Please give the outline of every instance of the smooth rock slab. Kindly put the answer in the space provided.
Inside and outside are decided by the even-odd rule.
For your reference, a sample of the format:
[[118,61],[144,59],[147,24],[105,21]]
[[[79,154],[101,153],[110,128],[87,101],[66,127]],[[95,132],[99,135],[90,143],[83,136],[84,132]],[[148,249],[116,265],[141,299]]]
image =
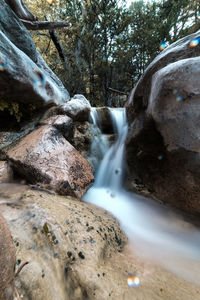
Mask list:
[[80,198],[88,188],[94,179],[91,166],[78,152],[56,129],[50,126],[42,126],[42,127],[34,131],[21,140],[15,147],[8,151],[7,155],[13,169],[31,183],[35,184],[38,183],[44,185],[49,188],[54,190],[59,193],[65,195],[71,195]]
[[155,74],[152,79],[152,87],[148,105],[147,114],[153,117],[157,127],[163,138],[168,151],[176,150],[180,148],[190,151],[200,152],[200,83],[200,58],[198,57],[186,59],[170,64],[156,73]]
[[[29,187],[21,185],[0,185],[0,203],[3,214],[9,224],[16,246],[17,258],[20,262],[19,266],[29,260],[29,264],[24,267],[15,280],[16,287],[23,300],[35,299],[40,300],[139,300],[200,300],[200,290],[198,286],[191,282],[186,281],[159,267],[145,261],[131,252],[129,247],[124,247],[126,239],[116,220],[106,212],[92,205],[75,200],[69,197],[48,194],[41,191],[32,191]],[[140,287],[128,288],[127,280],[128,274],[136,272],[140,280]]]
[[175,42],[170,45],[159,54],[149,65],[146,69],[144,73],[141,77],[133,90],[132,99],[133,101],[128,104],[129,119],[136,114],[147,108],[148,104],[149,97],[151,89],[151,83],[152,77],[155,73],[171,63],[173,63],[183,59],[194,57],[198,57],[200,54],[200,49],[199,45],[196,47],[190,47],[190,42],[194,39],[200,36],[200,31],[187,36]]

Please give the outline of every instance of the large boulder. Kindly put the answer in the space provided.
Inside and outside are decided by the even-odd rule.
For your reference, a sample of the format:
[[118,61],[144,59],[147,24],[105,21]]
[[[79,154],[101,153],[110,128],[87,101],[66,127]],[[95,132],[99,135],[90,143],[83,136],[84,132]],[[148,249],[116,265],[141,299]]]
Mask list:
[[200,37],[200,31],[199,31],[183,38],[175,42],[163,50],[149,65],[131,93],[131,95],[129,98],[129,103],[127,103],[130,118],[135,115],[147,108],[148,104],[148,101],[151,89],[151,84],[152,76],[159,70],[171,63],[184,59],[194,57],[198,57],[200,54],[200,47],[190,47],[190,42],[196,38]]
[[134,92],[133,103],[129,104],[128,113],[129,122],[131,123],[127,144],[128,164],[130,168],[131,182],[138,180],[148,189],[152,197],[156,198],[189,212],[200,214],[200,137],[199,133],[200,129],[199,117],[200,85],[200,46],[191,47],[191,41],[195,38],[199,36],[199,32],[183,39],[173,44],[167,48],[151,63],[138,83]]
[[69,94],[65,89],[61,82],[45,63],[37,51],[33,42],[30,34],[12,10],[5,2],[4,0],[0,0],[1,11],[0,12],[0,93],[0,105],[1,119],[3,119],[4,113],[8,111],[12,114],[15,114],[19,121],[22,114],[28,111],[52,104],[61,104],[69,99]]
[[[16,247],[17,266],[21,266],[26,262],[30,262],[21,271],[15,280],[15,285],[22,300],[36,299],[41,300],[103,300],[129,300],[133,299],[142,300],[146,299],[163,300],[175,299],[177,300],[200,299],[199,288],[192,280],[188,282],[166,271],[162,268],[146,262],[140,257],[136,256],[128,246],[123,247],[127,241],[116,220],[104,210],[99,209],[91,204],[76,201],[72,198],[50,194],[43,191],[31,190],[28,186],[12,184],[5,184],[0,186],[0,200],[1,210],[8,223],[13,236]],[[127,281],[130,273],[136,273],[140,281],[140,286],[128,286]]]
[[8,159],[12,168],[30,183],[42,185],[59,193],[65,195],[71,195],[80,198],[88,188],[93,181],[93,172],[91,166],[79,153],[63,136],[57,129],[49,125],[45,125],[34,131],[21,140],[18,144],[10,149],[7,154]]

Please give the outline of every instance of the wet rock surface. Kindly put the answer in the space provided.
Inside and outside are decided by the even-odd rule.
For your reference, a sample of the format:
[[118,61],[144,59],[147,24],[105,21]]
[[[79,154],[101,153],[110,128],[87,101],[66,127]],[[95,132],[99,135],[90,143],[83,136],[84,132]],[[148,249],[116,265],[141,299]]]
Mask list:
[[107,133],[114,133],[112,132],[113,126],[112,121],[109,109],[108,107],[98,107],[100,108],[96,108],[97,113],[99,116],[99,124],[96,124],[101,128],[102,132]]
[[[6,1],[2,0],[0,2],[1,9],[0,16],[0,62],[1,66],[0,75],[0,115],[1,121],[5,121],[8,114],[12,115],[15,113],[17,118],[20,118],[27,114],[27,113],[47,105],[57,104],[61,104],[69,99],[69,94],[61,82],[45,63],[36,49],[30,34],[23,25],[19,19],[5,2]],[[4,125],[0,123],[0,128]]]
[[[108,213],[91,205],[77,201],[72,198],[54,195],[37,190],[33,190],[24,185],[4,184],[0,186],[0,200],[1,210],[8,223],[13,236],[16,250],[16,260],[17,268],[27,261],[30,263],[24,267],[15,280],[15,285],[21,298],[27,300],[33,299],[44,300],[60,300],[107,299],[130,300],[134,299],[143,300],[153,299],[158,300],[179,300],[200,299],[199,287],[180,279],[174,275],[152,264],[146,262],[131,253],[129,246],[125,246],[127,239],[119,228],[117,221]],[[127,280],[128,274],[136,272],[140,280],[140,286],[133,288],[128,287]]]
[[130,129],[127,144],[127,150],[128,164],[130,168],[130,179],[132,187],[135,180],[139,180],[149,191],[152,197],[189,212],[200,214],[200,203],[199,199],[200,189],[200,175],[199,171],[200,161],[199,150],[200,152],[199,129],[199,106],[200,92],[199,87],[200,83],[199,70],[200,61],[199,56],[200,52],[199,47],[190,48],[190,41],[199,35],[199,31],[197,33],[182,39],[166,48],[148,67],[135,89],[133,100],[132,104],[128,108],[128,117],[130,124]]
[[11,148],[7,153],[8,160],[13,170],[19,174],[22,178],[26,179],[29,183],[42,185],[59,193],[65,195],[71,195],[80,198],[89,187],[94,180],[92,168],[91,166],[79,153],[61,134],[58,130],[49,125],[45,125],[35,130],[20,141],[17,145]]

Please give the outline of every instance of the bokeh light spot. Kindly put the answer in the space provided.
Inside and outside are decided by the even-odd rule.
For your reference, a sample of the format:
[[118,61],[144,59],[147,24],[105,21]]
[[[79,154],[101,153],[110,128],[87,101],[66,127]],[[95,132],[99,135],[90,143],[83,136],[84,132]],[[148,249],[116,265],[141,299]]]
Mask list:
[[183,100],[183,96],[179,95],[176,97],[177,102],[178,101],[182,101]]
[[163,160],[163,155],[161,153],[158,157],[159,160]]
[[133,287],[138,287],[140,284],[140,280],[138,276],[137,277],[136,273],[132,273],[130,274],[129,274],[127,278],[127,282],[128,286],[132,288]]
[[37,76],[37,79],[35,80],[33,80],[34,85],[41,87],[43,87],[45,85],[46,79],[44,74],[39,71],[40,70],[35,69],[34,72]]
[[161,42],[159,48],[160,51],[162,51],[168,46],[166,42]]
[[6,61],[5,61],[2,59],[0,59],[0,71],[5,71],[7,67],[7,65]]
[[194,47],[198,46],[198,45],[200,41],[200,37],[198,37],[196,38],[192,40],[191,40],[189,44],[190,48],[194,48]]
[[53,2],[53,0],[46,0],[49,5],[51,5]]

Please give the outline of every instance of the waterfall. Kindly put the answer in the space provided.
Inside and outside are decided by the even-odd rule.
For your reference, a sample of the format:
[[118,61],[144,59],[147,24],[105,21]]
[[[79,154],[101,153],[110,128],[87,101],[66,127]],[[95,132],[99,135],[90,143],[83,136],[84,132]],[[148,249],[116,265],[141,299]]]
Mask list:
[[125,142],[127,135],[128,128],[126,120],[126,114],[125,109],[121,108],[116,109],[110,109],[110,113],[113,125],[114,131],[118,137],[116,142],[108,150],[105,154],[98,171],[95,183],[95,187],[104,187],[111,188],[113,191],[118,190],[122,187],[123,172],[124,162]]
[[94,168],[95,174],[97,170],[99,166],[99,165],[103,158],[105,153],[107,153],[107,152],[109,148],[109,144],[108,140],[106,136],[102,134],[101,129],[101,120],[96,108],[92,108],[90,112],[90,116],[89,120],[93,125],[91,129],[92,131],[93,140],[91,146],[90,153],[88,159]]
[[123,181],[125,158],[125,144],[128,128],[125,109],[110,109],[110,113],[112,120],[114,130],[117,136],[116,142],[107,150],[101,162],[96,175],[96,179],[94,184],[83,197],[83,201],[89,202],[104,208],[118,218],[121,226],[125,232],[133,246],[134,252],[156,262],[187,280],[200,284],[200,274],[199,270],[200,264],[200,231],[178,217],[161,205],[156,203],[149,199],[127,192],[123,187]]

